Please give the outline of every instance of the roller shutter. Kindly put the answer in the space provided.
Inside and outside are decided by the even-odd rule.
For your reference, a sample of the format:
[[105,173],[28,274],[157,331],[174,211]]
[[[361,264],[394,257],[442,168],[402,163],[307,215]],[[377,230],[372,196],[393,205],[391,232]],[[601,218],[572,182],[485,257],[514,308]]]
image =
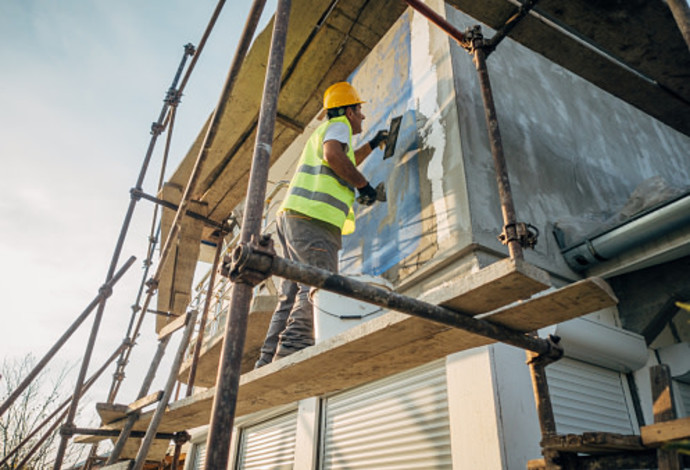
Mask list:
[[292,412],[253,426],[242,428],[237,469],[245,470],[256,469],[287,470],[293,468],[296,432],[296,426],[297,412]]
[[191,464],[189,468],[191,470],[202,470],[205,459],[206,453],[206,442],[204,441],[193,445],[192,458]]
[[341,469],[398,469],[452,469],[445,369],[444,364],[437,364],[432,367],[424,367],[331,397],[325,403],[324,432],[321,456],[321,468],[330,470]]
[[679,381],[675,381],[676,389],[678,391],[678,395],[675,401],[681,406],[678,406],[678,412],[679,416],[690,416],[690,385]]
[[627,391],[624,378],[620,372],[569,358],[563,358],[546,368],[548,382],[556,424],[557,432],[563,434],[589,432],[610,432],[624,434],[635,434],[635,426],[632,420],[633,411]]

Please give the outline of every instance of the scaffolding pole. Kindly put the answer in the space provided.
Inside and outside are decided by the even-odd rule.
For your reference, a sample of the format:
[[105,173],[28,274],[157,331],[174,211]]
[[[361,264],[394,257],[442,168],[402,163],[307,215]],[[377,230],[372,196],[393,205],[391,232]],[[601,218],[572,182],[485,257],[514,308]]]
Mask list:
[[[66,408],[72,400],[72,396],[66,400],[52,413],[33,430],[10,452],[0,462],[0,468],[4,468],[3,465],[27,443],[46,425],[56,416],[61,413],[60,417],[50,426],[44,436],[38,440],[16,467],[21,469],[26,464],[43,443],[64,419],[67,414]],[[90,388],[105,370],[125,348],[126,344],[122,343],[115,351],[104,363],[84,384],[81,390],[81,395],[87,392]]]
[[[219,0],[209,21],[196,49],[190,44],[185,45],[185,51],[187,55],[191,55],[192,59],[179,86],[174,95],[175,99],[170,108],[164,122],[156,128],[169,128],[168,137],[168,144],[165,152],[158,187],[160,191],[163,181],[171,133],[174,122],[177,106],[190,77],[220,14],[225,4],[225,0]],[[108,402],[113,402],[116,396],[124,374],[123,370],[128,361],[132,345],[128,350],[124,351],[118,364],[118,370],[115,374],[108,397]],[[166,207],[169,203],[157,200],[151,196],[146,195],[138,186],[131,190],[133,197],[143,197]],[[221,229],[222,224],[218,224],[213,221],[191,211],[185,213],[193,218],[202,220],[207,224]],[[141,298],[142,289],[140,288],[136,303],[133,307],[134,311],[128,329],[128,336],[131,331],[139,302]],[[144,279],[148,272],[155,242],[152,232],[151,241]],[[146,309],[141,309],[142,313],[135,331],[138,332]],[[177,205],[171,204],[171,210],[178,210]],[[156,213],[154,211],[153,224],[155,224]],[[134,334],[134,339],[138,336]]]
[[[230,307],[230,313],[227,318],[217,378],[216,393],[214,397],[210,427],[207,443],[207,452],[205,466],[206,470],[226,468],[228,464],[228,451],[231,437],[239,385],[241,359],[246,335],[248,315],[253,290],[251,284],[241,282],[233,284]],[[261,228],[272,144],[275,124],[291,2],[287,0],[279,0],[277,6],[260,113],[247,194],[245,210],[242,223],[241,241],[247,243],[258,235]]]
[[231,259],[226,259],[224,272],[237,285],[257,283],[271,275],[276,275],[303,284],[322,289],[360,300],[385,308],[434,321],[521,348],[555,360],[561,357],[562,350],[552,338],[544,339],[495,323],[474,317],[467,313],[431,304],[362,282],[322,269],[277,256],[272,246],[272,242],[268,236],[263,236],[259,243],[242,243],[233,251]]
[[[187,45],[171,86],[168,91],[157,121],[152,124],[151,132],[152,136],[135,185],[136,190],[141,190],[155,146],[157,139],[164,127],[163,122],[170,107],[177,104],[179,93],[175,90],[188,56],[195,53],[193,47]],[[65,425],[67,428],[72,427],[79,400],[78,392],[81,388],[89,363],[106,304],[106,297],[100,301],[95,315],[91,333],[88,341],[75,388],[74,399],[69,409]],[[131,197],[129,205],[125,215],[106,277],[106,283],[113,277],[133,216],[137,201],[136,197]],[[53,469],[57,470],[61,468],[64,455],[69,437],[68,433],[64,433],[61,438],[54,463]]]
[[220,263],[221,255],[223,251],[223,237],[221,233],[219,238],[215,253],[205,300],[199,325],[199,330],[194,347],[191,366],[189,371],[186,392],[186,397],[191,397],[195,381],[198,363],[201,352],[210,304],[213,292],[215,286],[216,274]]
[[148,426],[145,436],[142,441],[134,463],[130,470],[142,470],[147,456],[165,412],[173,392],[174,387],[184,355],[196,321],[197,311],[191,311],[186,314],[185,327],[181,340],[171,366],[170,371],[164,390],[163,395],[159,401],[155,412]]
[[110,278],[99,290],[99,294],[94,299],[58,340],[21,383],[5,401],[0,407],[0,416],[6,411],[43,369],[76,330],[96,307],[106,298],[111,295],[114,286],[131,266],[136,258],[132,255],[116,274]]
[[419,0],[404,0],[410,6],[440,28],[457,41],[459,45],[469,51],[473,56],[473,61],[477,70],[484,107],[486,122],[498,189],[504,225],[499,240],[508,246],[511,259],[523,259],[523,246],[532,247],[536,244],[537,233],[535,228],[529,224],[518,223],[516,215],[497,117],[486,62],[486,56],[527,13],[537,1],[532,0],[522,7],[506,24],[497,35],[493,41],[484,39],[481,32],[481,28],[477,26],[464,33],[460,31],[452,25],[448,21]]

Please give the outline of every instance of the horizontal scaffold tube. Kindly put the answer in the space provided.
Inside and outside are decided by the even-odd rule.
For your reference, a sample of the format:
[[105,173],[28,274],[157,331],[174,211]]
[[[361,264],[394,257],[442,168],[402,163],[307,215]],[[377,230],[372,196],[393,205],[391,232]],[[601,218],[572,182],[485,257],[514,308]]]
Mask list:
[[466,313],[427,303],[417,299],[383,289],[325,270],[296,262],[270,254],[260,248],[256,251],[246,244],[240,244],[233,253],[233,274],[246,270],[267,275],[275,275],[308,285],[367,302],[382,307],[434,321],[521,348],[555,360],[561,357],[563,351],[550,339],[539,338],[486,320],[475,318]]

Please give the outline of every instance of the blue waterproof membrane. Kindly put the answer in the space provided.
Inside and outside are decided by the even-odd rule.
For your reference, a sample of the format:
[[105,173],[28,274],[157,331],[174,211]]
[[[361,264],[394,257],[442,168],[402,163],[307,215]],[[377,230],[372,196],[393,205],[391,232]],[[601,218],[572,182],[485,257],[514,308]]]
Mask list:
[[392,117],[403,116],[393,157],[383,160],[384,150],[376,149],[359,168],[374,188],[379,182],[385,182],[388,202],[378,202],[368,208],[355,202],[356,232],[344,237],[339,270],[345,274],[363,273],[373,275],[381,275],[413,253],[418,246],[422,235],[418,155],[419,141],[413,99],[413,88],[410,76],[410,27],[408,16],[403,18],[391,40],[375,49],[375,60],[383,67],[397,67],[406,63],[406,70],[396,69],[395,73],[380,73],[365,61],[350,77],[349,81],[355,84],[366,103],[362,107],[366,118],[363,124],[365,131],[352,142],[356,148],[369,140],[381,129],[389,129]]

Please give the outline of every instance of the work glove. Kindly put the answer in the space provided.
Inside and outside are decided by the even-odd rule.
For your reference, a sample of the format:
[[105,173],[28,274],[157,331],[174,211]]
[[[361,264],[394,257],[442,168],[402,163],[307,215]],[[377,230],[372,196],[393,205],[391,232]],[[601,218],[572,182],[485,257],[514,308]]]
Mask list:
[[376,202],[377,198],[377,193],[375,189],[368,183],[363,187],[357,189],[359,194],[357,200],[360,204],[368,206],[372,205]]
[[388,130],[379,130],[375,136],[368,142],[372,150],[379,146],[384,147],[387,143],[389,133]]

